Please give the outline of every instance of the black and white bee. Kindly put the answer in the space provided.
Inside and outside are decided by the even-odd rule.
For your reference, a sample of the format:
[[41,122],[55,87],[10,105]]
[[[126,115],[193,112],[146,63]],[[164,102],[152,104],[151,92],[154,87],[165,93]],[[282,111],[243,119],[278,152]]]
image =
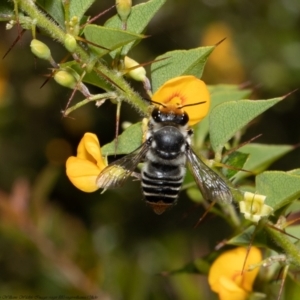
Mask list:
[[128,179],[140,162],[144,162],[141,172],[141,179],[143,192],[146,202],[153,210],[157,214],[161,214],[167,209],[176,203],[183,181],[186,171],[186,164],[187,164],[203,196],[207,200],[228,203],[232,202],[232,195],[228,187],[222,178],[207,166],[195,153],[191,147],[191,138],[193,131],[188,126],[189,117],[182,107],[168,106],[162,106],[153,108],[149,122],[146,136],[146,140],[138,149],[107,166],[99,175],[96,182],[99,188],[108,189],[122,186],[126,179]]

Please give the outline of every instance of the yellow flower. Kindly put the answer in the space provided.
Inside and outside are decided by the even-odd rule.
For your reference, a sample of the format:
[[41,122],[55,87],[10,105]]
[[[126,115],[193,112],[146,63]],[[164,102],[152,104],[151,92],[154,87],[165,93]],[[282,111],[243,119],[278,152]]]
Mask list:
[[228,27],[228,23],[220,22],[213,22],[208,25],[201,33],[202,38],[200,44],[203,45],[212,45],[222,40],[226,37],[224,41],[214,49],[213,53],[209,57],[206,67],[206,78],[215,83],[240,83],[245,82],[246,79],[244,67],[236,46],[234,35],[235,37],[234,29],[229,26]]
[[218,293],[220,300],[244,300],[248,298],[249,294],[252,290],[253,283],[258,273],[258,267],[251,271],[247,271],[249,265],[258,264],[262,259],[261,251],[257,247],[252,247],[247,258],[243,273],[242,270],[246,256],[247,250],[243,247],[239,247],[232,250],[227,251],[219,256],[213,263],[210,269],[208,277],[208,281],[211,288],[214,292]]
[[245,218],[251,221],[256,223],[263,217],[268,216],[273,213],[273,209],[272,207],[265,204],[264,203],[266,196],[258,194],[254,194],[250,192],[245,192],[244,195],[244,201],[240,201],[239,204],[241,213],[243,213]]
[[100,145],[98,139],[96,135],[91,133],[86,133],[81,140],[78,146],[77,151],[77,157],[72,156],[67,159],[66,166],[66,173],[71,182],[79,189],[85,192],[93,192],[100,188],[96,184],[96,179],[99,174],[107,165],[103,158],[101,154],[101,150]]
[[[197,123],[203,119],[208,113],[210,105],[210,95],[205,83],[201,80],[193,76],[180,76],[167,81],[155,92],[152,98],[154,101],[166,106],[171,105],[177,107],[194,104],[196,106],[190,106],[184,107],[185,112],[189,115],[189,125],[193,125]],[[206,102],[198,105],[195,104],[200,102]]]

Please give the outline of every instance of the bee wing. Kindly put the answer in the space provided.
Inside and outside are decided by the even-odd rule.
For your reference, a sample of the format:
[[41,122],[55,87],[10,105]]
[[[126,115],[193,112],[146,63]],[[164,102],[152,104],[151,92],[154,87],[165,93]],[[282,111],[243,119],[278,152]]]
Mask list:
[[141,147],[110,164],[99,174],[96,180],[97,187],[105,189],[120,187],[129,177],[143,158],[146,153],[149,149],[149,145],[146,141]]
[[207,166],[194,152],[189,146],[186,154],[187,158],[189,167],[198,186],[203,196],[206,200],[215,201],[226,203],[230,203],[233,197],[230,190],[224,180],[216,173]]

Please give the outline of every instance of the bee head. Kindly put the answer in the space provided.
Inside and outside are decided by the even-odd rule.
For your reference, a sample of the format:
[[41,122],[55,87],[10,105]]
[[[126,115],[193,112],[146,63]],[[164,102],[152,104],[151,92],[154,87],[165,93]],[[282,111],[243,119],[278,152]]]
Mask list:
[[179,125],[184,126],[188,123],[189,119],[188,115],[181,107],[173,105],[164,105],[160,104],[160,106],[154,108],[151,115],[155,122],[160,123],[167,122],[174,123]]

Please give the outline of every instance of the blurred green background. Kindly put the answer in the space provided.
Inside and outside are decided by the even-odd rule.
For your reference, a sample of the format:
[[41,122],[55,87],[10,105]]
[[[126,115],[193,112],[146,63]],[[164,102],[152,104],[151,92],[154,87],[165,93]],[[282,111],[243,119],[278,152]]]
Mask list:
[[[217,299],[209,289],[205,276],[186,274],[162,277],[161,272],[177,269],[203,255],[210,253],[217,243],[228,237],[230,230],[221,219],[210,216],[197,228],[193,227],[204,210],[188,199],[182,191],[178,204],[171,210],[160,216],[155,215],[143,202],[139,182],[128,182],[122,189],[109,191],[102,195],[98,192],[87,194],[79,191],[69,182],[65,174],[64,163],[67,157],[75,153],[79,141],[85,132],[97,133],[102,146],[114,138],[116,106],[108,101],[99,110],[92,104],[85,106],[72,114],[70,118],[62,118],[61,111],[65,106],[72,91],[59,86],[52,80],[40,89],[50,66],[45,62],[34,58],[30,51],[31,34],[27,31],[22,39],[1,63],[0,74],[0,295],[31,295],[58,296],[97,295],[98,299]],[[264,135],[256,142],[276,144],[298,144],[300,136],[300,92],[295,90],[299,88],[300,76],[300,0],[246,1],[210,0],[169,0],[150,23],[146,33],[149,37],[141,42],[131,53],[131,57],[140,62],[146,62],[167,51],[215,44],[226,37],[211,56],[205,70],[204,79],[208,84],[230,83],[253,88],[253,98],[258,99],[272,98],[294,92],[287,99],[267,112],[249,127],[243,141],[260,133]],[[300,166],[300,152],[297,147],[294,151],[273,165],[273,169],[288,170]],[[0,29],[0,53],[2,57],[18,35],[16,27],[8,32],[2,22]],[[39,39],[45,42],[51,49],[54,59],[58,62],[64,58],[66,50],[49,38],[38,35]],[[141,117],[124,103],[120,120],[134,122]],[[114,1],[97,1],[89,11],[90,15],[95,15],[113,5]],[[102,24],[116,12],[112,10],[96,22]],[[73,104],[83,98],[76,94]],[[132,83],[139,91],[142,87],[138,84]],[[92,87],[91,93],[102,92]],[[143,1],[132,1],[136,4]]]

